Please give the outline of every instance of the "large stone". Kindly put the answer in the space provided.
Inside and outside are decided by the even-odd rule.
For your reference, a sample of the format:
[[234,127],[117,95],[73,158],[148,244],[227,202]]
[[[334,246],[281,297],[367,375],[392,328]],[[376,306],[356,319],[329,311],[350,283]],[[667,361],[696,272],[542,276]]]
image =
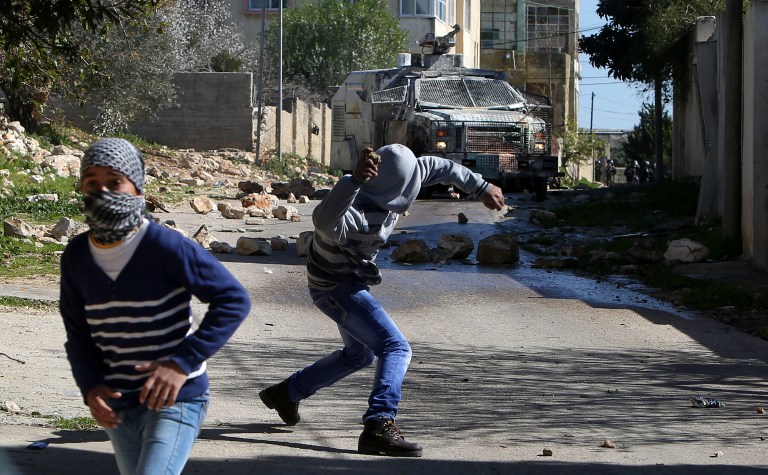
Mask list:
[[258,194],[264,192],[264,186],[258,182],[251,180],[246,180],[244,181],[239,181],[237,185],[238,189],[243,192],[249,194]]
[[272,251],[270,243],[263,239],[246,237],[240,237],[237,241],[235,251],[237,254],[247,256],[252,255],[267,256],[271,255]]
[[25,238],[31,237],[35,235],[34,228],[22,220],[15,217],[10,217],[4,220],[4,234],[6,237]]
[[281,220],[292,220],[293,216],[298,216],[298,209],[292,206],[286,206],[282,205],[272,209],[273,216]]
[[270,243],[272,250],[280,251],[287,250],[289,243],[287,239],[280,237],[271,237]]
[[296,241],[296,248],[298,256],[306,256],[307,252],[312,240],[314,235],[314,231],[305,231],[300,233]]
[[220,211],[222,216],[227,219],[243,219],[245,215],[245,210],[240,207],[232,207],[230,206]]
[[203,196],[197,196],[190,201],[190,205],[196,213],[205,215],[212,211],[217,205],[209,197]]
[[59,220],[50,231],[50,235],[58,241],[69,240],[74,236],[88,230],[88,226],[82,223],[66,217],[59,218]]
[[211,252],[215,253],[224,254],[233,254],[234,250],[231,245],[225,242],[215,241],[211,241],[209,245]]
[[671,241],[664,255],[665,260],[668,262],[682,262],[686,263],[701,262],[707,259],[709,252],[708,248],[702,244],[692,240],[686,238],[682,239]]
[[313,183],[311,180],[300,178],[295,178],[290,181],[288,185],[288,191],[296,196],[307,195],[305,196],[312,197],[315,193],[315,188]]
[[533,209],[530,213],[530,222],[540,225],[544,225],[553,223],[558,219],[555,213],[549,211],[538,209]]
[[244,208],[248,208],[255,207],[271,214],[272,209],[278,206],[279,202],[277,196],[263,192],[256,194],[252,193],[244,196],[240,200]]
[[477,254],[477,260],[482,263],[487,264],[513,264],[519,262],[519,247],[513,234],[496,234],[483,239],[478,243]]
[[193,234],[192,239],[193,240],[205,248],[210,248],[211,243],[216,239],[211,235],[207,225],[204,224]]
[[429,248],[423,240],[416,239],[412,239],[406,241],[395,249],[392,254],[392,259],[397,262],[412,263],[421,263],[428,262],[430,259]]
[[467,235],[454,233],[455,234],[447,234],[440,236],[437,245],[438,248],[448,251],[448,257],[452,259],[463,259],[469,256],[474,249],[474,244],[471,238]]

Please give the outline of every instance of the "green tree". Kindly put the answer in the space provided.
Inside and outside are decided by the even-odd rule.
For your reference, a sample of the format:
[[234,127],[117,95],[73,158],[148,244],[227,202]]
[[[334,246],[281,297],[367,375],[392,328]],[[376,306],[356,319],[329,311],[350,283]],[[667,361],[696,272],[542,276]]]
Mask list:
[[[327,98],[328,88],[341,84],[351,71],[391,67],[395,65],[397,54],[405,49],[407,33],[399,28],[398,20],[390,14],[388,4],[382,0],[361,0],[353,2],[346,0],[329,0],[316,3],[306,3],[294,10],[284,12],[283,27],[283,80],[316,96]],[[266,33],[265,45],[272,65],[270,69],[273,74],[277,71],[279,55],[279,35],[278,22],[272,22]],[[274,86],[275,78],[270,76],[269,80]]]
[[[633,161],[640,163],[646,161],[653,162],[655,157],[655,129],[654,125],[655,117],[655,108],[653,104],[648,103],[644,103],[639,112],[639,122],[627,136],[627,141],[623,147],[625,159],[625,163],[629,164]],[[662,143],[660,147],[665,165],[671,164],[673,133],[672,119],[668,112],[664,111],[662,115]]]
[[[674,82],[680,83],[683,79],[688,58],[687,38],[698,17],[706,15],[715,15],[724,8],[724,0],[692,0],[684,2],[673,0],[598,0],[597,15],[609,21],[597,34],[580,37],[579,46],[588,55],[593,66],[607,69],[610,75],[620,80],[638,82],[653,87],[655,100],[654,143],[662,144],[662,133],[663,90]],[[655,150],[655,160],[658,174],[663,178],[663,151],[660,147]]]
[[78,57],[68,64],[57,92],[71,100],[76,100],[98,109],[99,114],[93,126],[94,131],[102,135],[126,132],[131,122],[142,118],[153,117],[158,111],[173,105],[176,94],[172,81],[173,74],[180,71],[219,71],[255,67],[255,49],[245,47],[242,32],[231,20],[228,5],[222,0],[211,0],[202,3],[198,0],[175,0],[157,9],[142,22],[121,25],[99,35],[85,29],[77,33],[79,40],[89,51],[90,69],[81,69]]
[[581,166],[599,157],[604,149],[605,145],[605,141],[598,139],[587,130],[580,130],[576,122],[571,120],[567,122],[560,135],[563,141],[563,154],[565,170],[570,180],[575,181],[579,180],[578,171]]
[[87,67],[89,51],[78,42],[74,31],[80,29],[102,34],[112,25],[142,18],[157,5],[158,0],[119,0],[108,2],[95,2],[88,0],[7,0],[0,10],[0,85],[7,98],[9,115],[33,131],[36,127],[35,112],[47,98],[49,86],[59,77],[62,66],[62,58],[81,58]]

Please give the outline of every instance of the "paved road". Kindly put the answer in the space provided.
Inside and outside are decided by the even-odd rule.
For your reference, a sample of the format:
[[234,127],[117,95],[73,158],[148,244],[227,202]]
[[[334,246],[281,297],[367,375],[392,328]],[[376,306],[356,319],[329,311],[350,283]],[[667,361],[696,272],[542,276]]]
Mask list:
[[[516,267],[487,267],[469,264],[403,266],[390,262],[388,249],[380,257],[385,281],[374,291],[410,339],[414,353],[398,421],[406,437],[424,445],[424,458],[404,460],[357,455],[355,449],[373,369],[355,374],[301,404],[302,423],[289,429],[258,401],[257,391],[339,346],[335,327],[310,304],[304,284],[303,261],[289,252],[265,258],[235,257],[222,259],[250,291],[255,309],[230,343],[210,363],[213,399],[206,424],[185,472],[189,474],[424,474],[749,474],[768,473],[768,415],[756,414],[755,406],[768,406],[766,379],[768,343],[709,319],[679,312],[640,293],[568,274],[530,268],[529,255]],[[0,444],[23,474],[115,473],[113,458],[103,432],[74,432],[6,425],[0,427]],[[433,246],[439,233],[460,229],[476,239],[502,229],[524,232],[529,229],[523,215],[502,217],[471,202],[420,202],[399,225],[404,237],[421,237]],[[723,400],[727,406],[716,409],[692,409],[688,399],[699,394]],[[457,229],[455,213],[467,211],[471,223]],[[35,451],[24,448],[35,440],[50,440],[47,449]],[[600,447],[607,438],[617,447]]]

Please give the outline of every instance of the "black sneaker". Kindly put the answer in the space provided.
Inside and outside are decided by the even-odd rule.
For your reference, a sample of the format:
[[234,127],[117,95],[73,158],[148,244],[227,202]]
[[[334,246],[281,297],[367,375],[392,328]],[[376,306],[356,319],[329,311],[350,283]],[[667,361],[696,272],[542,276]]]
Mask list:
[[264,404],[271,409],[275,409],[280,417],[287,426],[294,426],[301,420],[298,411],[299,404],[292,401],[289,396],[288,389],[288,379],[269,387],[261,391],[259,395]]
[[365,422],[364,429],[359,439],[358,448],[358,452],[362,454],[373,455],[401,456],[406,457],[420,457],[422,454],[422,448],[417,444],[405,441],[401,434],[400,430],[395,426],[393,419],[370,419]]

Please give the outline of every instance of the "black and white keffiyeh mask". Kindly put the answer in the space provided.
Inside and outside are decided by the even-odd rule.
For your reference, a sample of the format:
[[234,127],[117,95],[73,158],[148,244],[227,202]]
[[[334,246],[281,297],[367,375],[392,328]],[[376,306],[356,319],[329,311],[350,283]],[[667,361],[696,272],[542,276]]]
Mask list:
[[124,239],[139,225],[146,214],[146,202],[143,193],[145,182],[143,157],[140,151],[127,140],[119,138],[102,138],[91,145],[81,159],[81,177],[91,167],[98,166],[111,168],[124,175],[136,186],[139,196],[123,193],[103,190],[85,195],[84,199],[86,222],[90,227],[93,239],[100,244],[112,244]]
[[122,240],[138,227],[146,213],[146,201],[144,196],[102,190],[84,196],[86,224],[90,226],[91,233],[95,242],[105,245],[114,243]]

